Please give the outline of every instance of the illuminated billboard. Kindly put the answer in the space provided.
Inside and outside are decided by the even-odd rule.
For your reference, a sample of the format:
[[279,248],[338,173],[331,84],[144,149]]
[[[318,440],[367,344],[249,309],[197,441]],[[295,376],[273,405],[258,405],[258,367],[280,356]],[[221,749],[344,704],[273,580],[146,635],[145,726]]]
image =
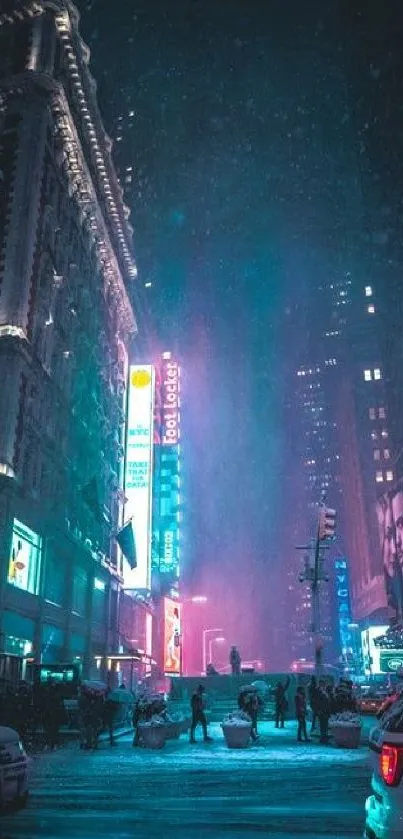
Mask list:
[[131,589],[151,589],[151,536],[152,512],[153,441],[155,374],[153,365],[135,365],[130,367],[129,374],[127,430],[125,476],[125,520],[132,518],[136,551],[137,567],[130,569],[128,563],[124,563],[124,587]]
[[181,619],[180,604],[176,601],[169,598],[164,598],[164,672],[167,674],[180,675],[181,671]]
[[388,626],[373,626],[361,632],[361,641],[364,671],[365,675],[378,675],[382,672],[380,659],[381,653],[381,649],[376,647],[374,643],[374,639],[385,634],[389,628]]
[[162,432],[161,439],[162,445],[176,446],[180,438],[180,369],[177,361],[171,358],[171,353],[164,353],[162,361],[161,375],[162,383]]
[[378,522],[383,568],[388,605],[397,611],[403,591],[403,489],[399,487],[382,495],[378,500],[376,508]]
[[179,364],[170,352],[164,352],[160,364],[160,411],[161,431],[158,450],[159,456],[159,472],[157,476],[159,492],[159,500],[158,519],[155,523],[156,529],[155,543],[158,551],[158,565],[160,572],[179,577],[180,554],[181,496],[181,480],[180,469],[181,447],[180,442],[181,438],[180,415],[181,372]]

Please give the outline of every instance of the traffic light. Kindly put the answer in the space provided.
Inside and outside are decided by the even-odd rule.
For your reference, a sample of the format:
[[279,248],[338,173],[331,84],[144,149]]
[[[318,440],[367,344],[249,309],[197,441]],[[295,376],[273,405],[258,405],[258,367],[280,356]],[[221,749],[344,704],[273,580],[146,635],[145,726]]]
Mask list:
[[332,538],[335,536],[336,516],[336,510],[324,507],[320,510],[319,517],[319,541],[324,541]]

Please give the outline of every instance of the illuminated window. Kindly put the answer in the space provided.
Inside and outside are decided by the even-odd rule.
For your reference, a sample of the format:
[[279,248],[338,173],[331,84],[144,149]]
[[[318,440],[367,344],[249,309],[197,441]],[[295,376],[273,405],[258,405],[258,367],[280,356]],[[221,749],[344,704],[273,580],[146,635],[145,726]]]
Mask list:
[[383,429],[381,433],[381,435],[383,439],[387,439],[388,437],[388,431],[385,429]]
[[8,577],[7,579],[9,584],[34,594],[38,594],[41,562],[41,540],[39,536],[18,520],[14,519],[11,549],[9,561]]
[[382,471],[377,471],[376,474],[375,478],[377,483],[379,483],[383,482],[383,475]]
[[372,431],[371,434],[371,439],[375,441],[378,439],[378,433],[376,431]]
[[375,380],[379,380],[382,378],[381,371],[379,368],[375,368],[374,371],[374,378]]
[[381,419],[385,419],[386,417],[386,411],[384,407],[380,407],[378,413],[379,418]]
[[374,452],[374,460],[380,460],[380,451],[379,449],[375,449]]
[[393,481],[394,477],[393,471],[392,470],[388,470],[386,473],[386,480],[389,482]]
[[371,420],[375,420],[376,418],[376,412],[374,408],[370,408],[369,411],[369,417]]
[[372,288],[371,286],[366,286],[365,289],[365,293],[366,297],[371,297],[373,293]]
[[371,381],[372,379],[372,371],[368,369],[364,370],[364,377],[365,381]]
[[367,306],[367,312],[371,314],[374,314],[375,312],[375,306],[372,304],[371,304]]
[[384,449],[383,456],[385,460],[389,460],[390,458],[390,450],[388,449]]

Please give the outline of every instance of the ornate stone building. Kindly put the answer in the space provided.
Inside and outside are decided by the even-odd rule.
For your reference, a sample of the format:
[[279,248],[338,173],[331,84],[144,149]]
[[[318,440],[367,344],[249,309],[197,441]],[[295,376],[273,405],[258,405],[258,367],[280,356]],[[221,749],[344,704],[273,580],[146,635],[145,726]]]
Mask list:
[[0,473],[0,649],[3,672],[29,658],[44,663],[82,661],[88,673],[95,658],[114,648],[120,570],[113,536],[121,522],[127,364],[130,341],[137,329],[128,289],[136,274],[127,212],[111,159],[111,143],[105,132],[96,102],[96,87],[88,68],[89,52],[78,33],[78,14],[69,0],[5,0],[0,9]]

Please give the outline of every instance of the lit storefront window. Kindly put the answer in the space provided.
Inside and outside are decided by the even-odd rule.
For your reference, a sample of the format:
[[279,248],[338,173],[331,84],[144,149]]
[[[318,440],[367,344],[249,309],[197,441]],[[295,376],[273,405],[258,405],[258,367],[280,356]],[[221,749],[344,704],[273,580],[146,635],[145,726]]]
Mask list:
[[8,573],[8,583],[33,594],[38,594],[41,563],[41,538],[33,531],[25,525],[15,519],[14,520],[11,550]]

